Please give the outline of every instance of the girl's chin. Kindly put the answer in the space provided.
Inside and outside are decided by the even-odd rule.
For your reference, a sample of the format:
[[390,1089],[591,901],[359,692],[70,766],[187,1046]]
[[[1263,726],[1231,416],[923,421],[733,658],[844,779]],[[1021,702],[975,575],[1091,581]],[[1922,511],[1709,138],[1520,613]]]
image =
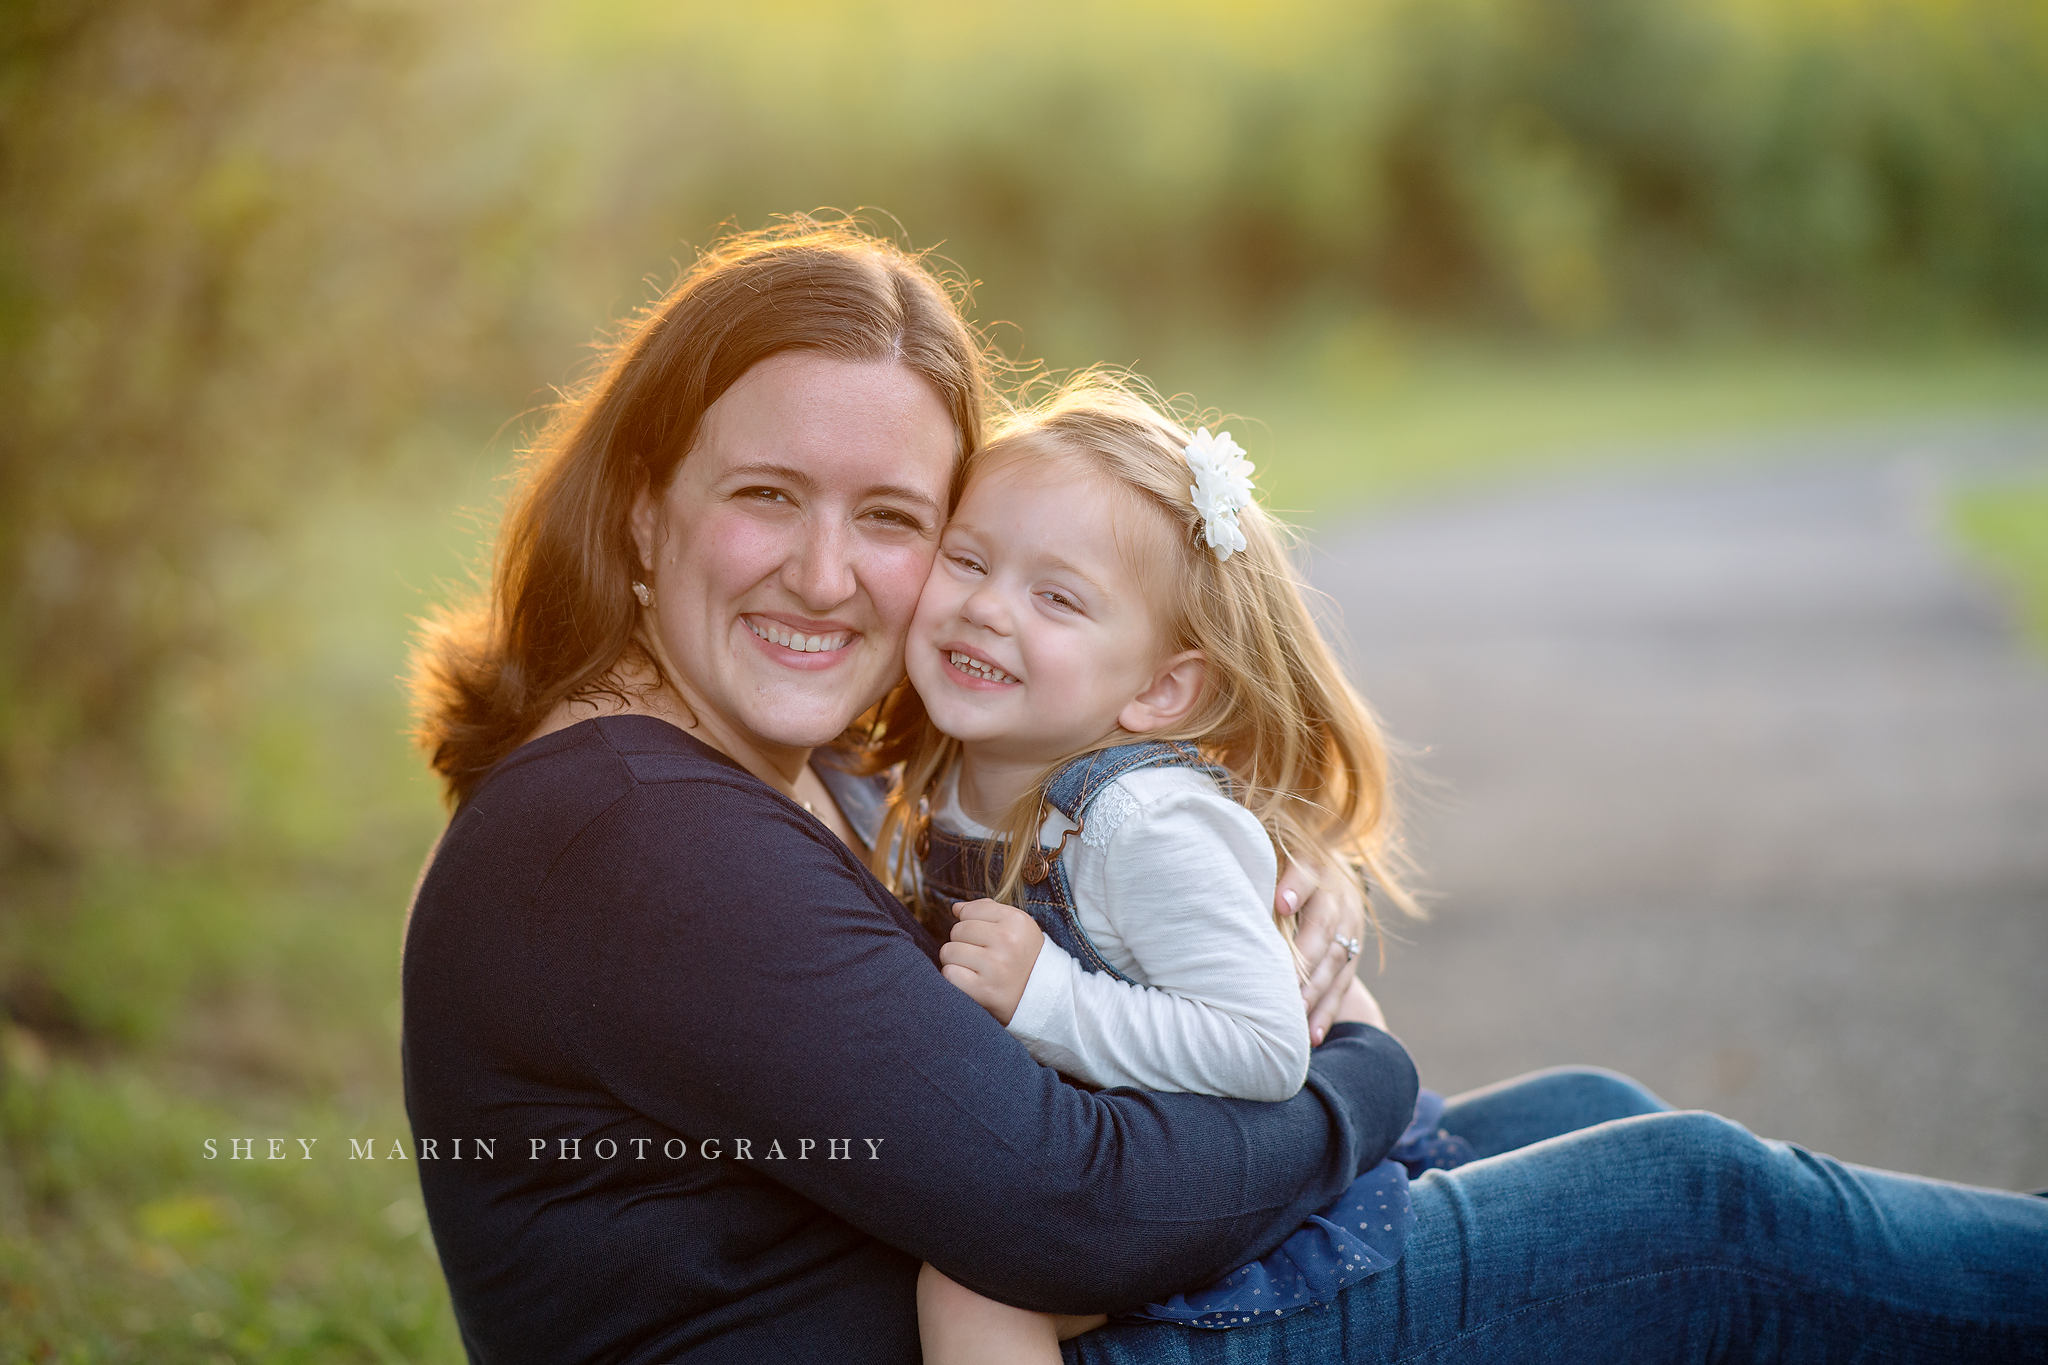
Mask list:
[[982,744],[1001,741],[1009,737],[1011,727],[998,722],[986,708],[974,705],[971,700],[955,696],[935,695],[920,688],[929,720],[941,733],[964,742]]

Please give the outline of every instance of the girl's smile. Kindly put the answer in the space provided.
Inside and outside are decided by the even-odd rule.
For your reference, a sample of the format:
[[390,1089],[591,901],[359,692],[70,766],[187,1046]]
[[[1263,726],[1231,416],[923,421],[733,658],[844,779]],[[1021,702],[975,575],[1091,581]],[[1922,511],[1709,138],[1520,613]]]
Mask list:
[[1019,680],[976,654],[970,648],[956,647],[945,648],[949,663],[969,680],[980,682],[997,687],[1009,687],[1018,685]]

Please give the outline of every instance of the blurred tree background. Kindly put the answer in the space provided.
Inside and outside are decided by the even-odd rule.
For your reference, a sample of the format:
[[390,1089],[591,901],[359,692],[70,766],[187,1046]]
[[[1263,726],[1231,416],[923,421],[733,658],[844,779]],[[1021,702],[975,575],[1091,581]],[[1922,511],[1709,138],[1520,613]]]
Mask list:
[[[2048,404],[2048,8],[2029,0],[1383,0],[949,6],[910,0],[544,4],[531,0],[17,0],[0,23],[0,994],[7,1012],[0,1191],[0,1345],[12,1359],[460,1359],[407,1165],[347,1162],[345,1137],[404,1133],[395,1069],[396,938],[407,885],[439,823],[437,796],[401,739],[406,619],[462,583],[525,419],[577,370],[599,325],[645,302],[720,228],[834,204],[953,262],[1005,352],[1062,367],[1107,358],[1263,421],[1262,480],[1282,505],[1324,514],[1392,490],[1705,427]],[[323,1160],[239,1166],[201,1158],[202,1136],[320,1134]]]

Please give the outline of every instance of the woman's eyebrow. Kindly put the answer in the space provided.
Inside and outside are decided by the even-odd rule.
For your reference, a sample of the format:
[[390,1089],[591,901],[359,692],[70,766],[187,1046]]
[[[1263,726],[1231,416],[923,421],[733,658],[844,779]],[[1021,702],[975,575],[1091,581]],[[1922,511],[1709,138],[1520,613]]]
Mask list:
[[[763,461],[731,466],[723,475],[721,482],[738,478],[767,478],[789,484],[806,493],[817,492],[818,481],[811,473],[798,467]],[[939,502],[928,494],[907,486],[884,484],[870,487],[862,493],[864,497],[882,497],[915,503],[935,514],[939,511]]]
[[791,484],[806,492],[815,491],[818,482],[810,473],[797,467],[767,462],[754,462],[733,466],[726,470],[721,481],[744,477],[764,477]]
[[890,485],[878,485],[867,490],[867,496],[891,498],[918,504],[936,514],[939,509],[939,503],[929,495],[906,486]]

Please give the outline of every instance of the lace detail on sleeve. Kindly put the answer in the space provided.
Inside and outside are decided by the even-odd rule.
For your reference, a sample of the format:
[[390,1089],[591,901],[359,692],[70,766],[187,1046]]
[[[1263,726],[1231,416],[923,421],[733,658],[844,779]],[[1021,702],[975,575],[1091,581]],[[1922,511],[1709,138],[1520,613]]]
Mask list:
[[1091,803],[1086,813],[1081,839],[1084,844],[1097,849],[1105,847],[1124,822],[1142,808],[1119,780],[1104,788]]

